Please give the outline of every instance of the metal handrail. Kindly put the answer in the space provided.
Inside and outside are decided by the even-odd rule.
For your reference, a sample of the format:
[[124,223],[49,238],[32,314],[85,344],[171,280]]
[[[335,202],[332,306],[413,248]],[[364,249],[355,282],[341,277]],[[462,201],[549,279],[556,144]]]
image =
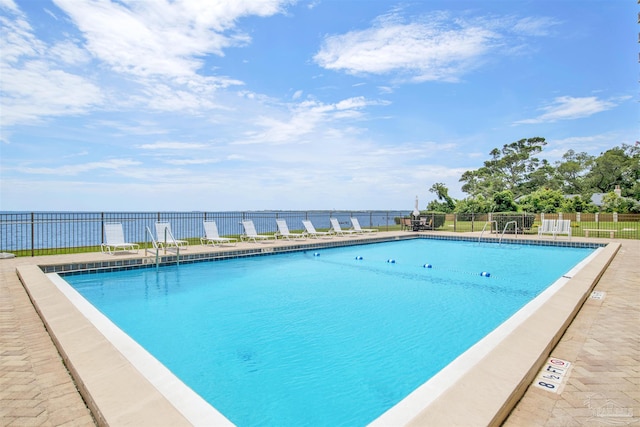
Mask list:
[[500,238],[499,241],[499,243],[501,243],[504,235],[509,225],[509,224],[514,223],[514,230],[516,238],[517,238],[517,229],[518,229],[517,225],[517,221],[513,220],[515,221],[510,221],[506,223]]
[[[493,220],[491,221],[486,221],[484,225],[481,233],[478,240],[478,243],[480,243],[481,239],[486,228],[487,224],[491,224],[491,226],[495,223],[496,232],[498,227],[497,222],[497,220]],[[490,233],[493,229],[493,227],[491,227]]]
[[[160,242],[163,246],[165,256],[167,252],[167,237],[170,237],[173,242],[176,242],[176,240],[169,229],[169,228],[165,227],[164,230],[164,242]],[[176,264],[179,265],[180,261],[180,247],[177,243],[176,246]]]
[[[146,228],[147,233],[151,239],[153,247],[154,247],[155,251],[156,264],[156,268],[160,267],[159,266],[159,245],[156,241],[151,231],[147,225]],[[147,256],[147,251],[149,250],[148,245],[145,245],[145,256]]]

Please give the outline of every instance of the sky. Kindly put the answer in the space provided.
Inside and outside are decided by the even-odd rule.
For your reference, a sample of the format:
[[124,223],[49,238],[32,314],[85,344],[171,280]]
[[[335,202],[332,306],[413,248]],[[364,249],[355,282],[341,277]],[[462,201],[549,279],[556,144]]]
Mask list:
[[421,210],[436,196],[429,190],[434,183],[444,183],[454,199],[465,198],[459,179],[464,172],[482,167],[491,150],[524,138],[544,137],[548,144],[539,156],[554,164],[569,150],[595,155],[638,139],[639,6],[635,0],[406,0],[236,0],[220,1],[180,0],[0,0],[0,211],[222,211],[245,210],[412,210],[418,196]]

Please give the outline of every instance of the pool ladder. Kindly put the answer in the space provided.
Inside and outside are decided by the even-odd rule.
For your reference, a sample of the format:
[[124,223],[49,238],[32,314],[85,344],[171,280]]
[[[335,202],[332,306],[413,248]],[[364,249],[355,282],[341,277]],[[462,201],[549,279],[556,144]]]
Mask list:
[[[152,248],[145,247],[145,257],[149,251],[155,254],[155,263],[157,268],[159,267],[160,259],[160,250],[164,248],[164,253],[165,255],[167,250],[166,246],[156,240],[148,226],[146,228],[147,233],[151,240],[152,244]],[[176,264],[179,265],[180,261],[180,249],[178,245],[176,248]],[[175,240],[169,230],[165,228],[165,242],[167,237],[171,237],[172,240]]]
[[[494,231],[493,230],[493,224],[495,224],[496,233],[498,231],[498,227],[496,219],[491,221],[487,221],[484,226],[478,240],[478,243],[480,243],[483,235],[486,229],[487,225],[490,225],[490,232]],[[517,238],[517,232],[518,230],[517,225],[517,221],[510,221],[506,223],[499,240],[499,243],[501,243],[505,233],[510,224],[514,224],[515,237],[516,236]]]

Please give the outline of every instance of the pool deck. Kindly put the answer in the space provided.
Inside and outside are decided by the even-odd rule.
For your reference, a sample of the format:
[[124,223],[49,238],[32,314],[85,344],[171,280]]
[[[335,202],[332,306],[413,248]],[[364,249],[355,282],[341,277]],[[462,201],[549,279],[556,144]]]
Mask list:
[[[534,426],[640,425],[640,241],[602,238],[573,238],[573,241],[612,242],[622,245],[594,289],[602,293],[600,299],[588,298],[556,346],[551,349],[550,356],[572,362],[557,394],[532,385],[527,388],[522,398],[509,413],[502,425],[509,427]],[[112,390],[116,415],[91,412],[78,390],[89,386],[74,382],[45,326],[16,274],[18,266],[28,274],[30,266],[132,258],[136,255],[107,255],[91,253],[85,254],[0,259],[0,426],[41,425],[47,426],[126,425],[190,425],[170,408],[156,409],[154,396],[137,400],[129,394],[139,395],[137,390]],[[470,418],[458,423],[450,419],[438,421],[428,417],[412,419],[411,425],[487,425]],[[95,379],[104,382],[114,375],[111,363],[92,359],[93,351],[88,351],[88,363],[103,367]],[[89,341],[76,342],[78,338],[59,336],[55,340],[71,340],[71,345],[82,351],[83,347],[102,346]],[[466,407],[482,406],[485,396],[480,396],[476,399],[457,394]],[[292,244],[286,241],[268,244],[240,243],[235,249]],[[116,396],[133,402],[127,410],[118,404]],[[208,247],[192,246],[186,252],[211,251]],[[492,384],[486,384],[486,395],[492,395]],[[381,235],[407,235],[407,231]],[[461,232],[436,234],[462,236]],[[351,236],[333,239],[354,240]],[[67,322],[66,318],[57,318],[57,322]],[[527,341],[529,337],[523,335],[520,340]],[[36,288],[30,292],[45,292]],[[147,410],[153,406],[153,416]],[[495,366],[496,371],[505,366]]]

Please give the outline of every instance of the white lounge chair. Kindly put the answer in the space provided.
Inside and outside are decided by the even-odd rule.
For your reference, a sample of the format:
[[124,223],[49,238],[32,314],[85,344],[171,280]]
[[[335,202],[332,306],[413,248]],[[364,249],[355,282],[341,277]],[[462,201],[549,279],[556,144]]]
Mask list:
[[172,247],[181,248],[186,248],[188,245],[188,241],[184,240],[179,240],[175,239],[174,235],[171,230],[171,224],[168,222],[155,222],[156,233],[156,237],[159,247],[168,248]]
[[352,217],[351,216],[351,221],[353,226],[353,230],[362,234],[366,233],[377,232],[378,232],[378,229],[368,228],[361,228],[358,218]]
[[245,234],[241,236],[241,240],[253,240],[256,244],[258,240],[264,241],[268,241],[270,239],[275,239],[275,235],[266,235],[258,234],[255,228],[255,226],[252,220],[242,220],[242,224],[244,228]]
[[547,234],[551,235],[555,237],[555,234],[556,224],[555,220],[542,220],[542,224],[538,227],[538,236],[541,237],[546,234]]
[[337,235],[342,235],[340,236],[349,235],[353,235],[358,234],[360,233],[355,230],[343,230],[341,227],[337,218],[330,218],[330,220],[332,227],[333,232]]
[[126,242],[124,236],[123,227],[121,223],[104,223],[105,242],[101,244],[101,249],[102,253],[106,252],[112,255],[119,250],[126,251],[131,251],[135,250],[137,254],[139,248],[139,244]]
[[321,237],[325,238],[329,238],[333,237],[331,232],[326,232],[316,231],[315,227],[314,226],[310,220],[303,220],[302,222],[305,228],[308,235],[313,238],[317,238]]
[[205,232],[205,236],[200,239],[202,245],[210,245],[215,246],[217,243],[222,245],[226,243],[236,245],[238,240],[233,238],[220,237],[217,226],[215,221],[203,221],[204,228]]
[[555,229],[554,238],[558,236],[559,235],[567,235],[570,241],[571,239],[571,224],[570,226],[571,221],[569,220],[557,220]]
[[286,220],[282,219],[277,219],[276,221],[278,229],[276,235],[288,240],[293,239],[305,239],[307,235],[305,232],[301,233],[293,233],[289,231],[288,226]]

